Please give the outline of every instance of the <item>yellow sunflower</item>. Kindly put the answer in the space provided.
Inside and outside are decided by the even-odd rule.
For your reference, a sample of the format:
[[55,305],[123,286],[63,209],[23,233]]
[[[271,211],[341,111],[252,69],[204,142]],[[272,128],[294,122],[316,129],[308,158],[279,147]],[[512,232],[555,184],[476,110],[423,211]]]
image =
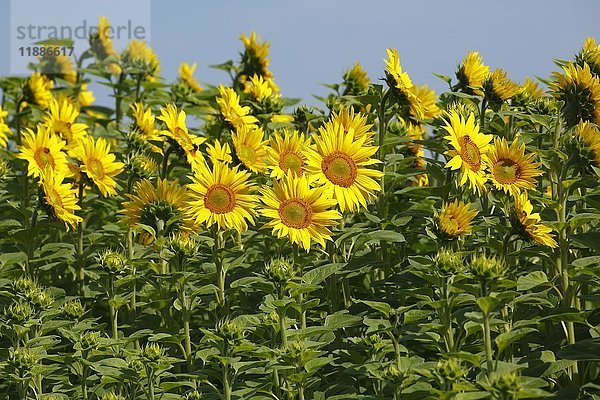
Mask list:
[[401,107],[407,109],[410,115],[419,120],[424,118],[424,111],[418,98],[416,97],[412,82],[408,74],[402,70],[399,55],[397,49],[387,49],[388,59],[384,61],[386,65],[385,73],[386,75],[386,80],[390,88],[399,100]]
[[250,107],[246,106],[242,107],[239,102],[240,100],[236,92],[231,88],[220,85],[218,89],[220,94],[216,100],[220,108],[220,112],[224,119],[236,130],[248,125],[256,125],[258,122],[257,118],[250,114]]
[[366,135],[366,143],[371,143],[374,136],[375,132],[371,130],[374,124],[369,124],[367,116],[359,112],[355,112],[354,108],[350,107],[344,107],[337,112],[334,112],[330,119],[324,124],[328,129],[332,129],[335,124],[342,126],[346,134],[353,135],[355,141]]
[[482,95],[482,90],[483,82],[490,72],[489,67],[484,64],[481,57],[478,52],[469,52],[463,60],[457,71],[456,75],[460,85],[465,92],[471,94]]
[[451,203],[445,203],[440,214],[438,216],[439,229],[443,233],[451,237],[456,237],[471,233],[472,227],[471,223],[479,211],[472,209],[470,203],[464,203],[456,200]]
[[[409,89],[414,95],[415,103],[420,106],[411,108],[411,112],[411,116],[418,121],[425,119],[429,119],[437,117],[441,111],[437,104],[437,97],[434,90],[425,85],[419,86],[415,84]],[[412,112],[416,110],[414,115]]]
[[155,153],[162,154],[162,150],[157,146],[150,142],[159,142],[163,141],[159,131],[156,127],[156,119],[151,110],[145,108],[144,104],[135,102],[131,107],[133,114],[132,115],[136,130],[140,133],[143,141],[148,148]]
[[366,72],[360,63],[356,61],[352,68],[351,68],[344,73],[343,78],[345,86],[344,95],[356,95],[365,92],[368,88],[370,84],[370,80]]
[[594,161],[596,165],[600,166],[600,130],[597,126],[592,124],[588,122],[580,122],[577,127],[577,133],[585,145],[593,153]]
[[280,114],[273,114],[271,117],[270,122],[275,123],[293,123],[294,121],[294,116],[290,115]]
[[267,187],[261,188],[262,202],[266,205],[261,211],[262,215],[271,220],[265,224],[265,228],[272,228],[273,233],[279,238],[287,236],[292,243],[298,245],[308,251],[310,248],[311,240],[325,246],[325,240],[331,240],[332,234],[329,227],[336,225],[341,218],[340,213],[332,208],[336,206],[336,201],[330,197],[330,193],[323,186],[314,188],[310,187],[307,175],[299,176],[290,172],[281,181],[273,181],[273,188]]
[[96,185],[103,196],[116,195],[116,182],[113,178],[123,171],[124,164],[115,160],[115,155],[110,153],[110,146],[104,138],[99,138],[95,141],[93,137],[89,136],[80,142],[80,146],[75,151],[75,156],[81,163],[81,171]]
[[19,154],[17,154],[17,158],[27,160],[28,164],[28,176],[38,177],[47,168],[51,170],[55,174],[61,174],[65,175],[69,173],[68,167],[68,163],[66,155],[62,150],[65,146],[65,142],[58,137],[49,132],[45,126],[40,124],[35,133],[27,128],[22,137],[22,143]]
[[1,148],[5,148],[8,144],[8,139],[11,132],[9,127],[6,123],[6,117],[8,114],[8,112],[4,110],[0,107],[0,146]]
[[262,128],[253,126],[243,126],[231,135],[236,155],[245,167],[256,173],[264,172],[267,168],[266,160],[267,158],[267,142],[264,138],[264,133]]
[[487,153],[488,159],[489,178],[497,189],[502,190],[513,195],[517,194],[523,189],[531,189],[535,188],[535,178],[539,176],[543,173],[539,168],[541,164],[534,161],[536,156],[533,153],[525,154],[525,145],[516,140],[509,145],[505,138],[499,139],[497,137]]
[[44,46],[46,50],[45,55],[39,58],[40,64],[40,70],[43,75],[47,76],[51,79],[60,78],[73,85],[76,84],[77,78],[77,72],[73,61],[70,57],[60,54],[55,56],[51,50],[53,47]]
[[557,244],[552,235],[551,236],[552,229],[540,223],[541,219],[539,213],[532,213],[533,207],[525,190],[513,197],[515,198],[515,207],[516,221],[515,225],[522,237],[529,241],[533,240],[538,243],[553,248],[557,247]]
[[229,144],[225,142],[225,143],[221,144],[220,140],[216,140],[212,143],[207,144],[207,153],[212,163],[215,164],[221,162],[228,164],[232,162],[232,157],[231,150]]
[[199,84],[197,80],[193,75],[197,65],[195,62],[192,66],[185,62],[180,64],[179,70],[178,72],[181,79],[192,91],[198,93],[203,91],[203,88]]
[[158,237],[168,237],[174,234],[189,234],[195,231],[196,225],[186,212],[188,197],[188,192],[185,186],[180,186],[177,181],[171,181],[158,179],[155,185],[145,178],[135,185],[134,194],[126,194],[129,200],[123,204],[125,209],[121,213],[125,215],[121,221],[134,229],[141,229],[140,240],[143,244],[150,244]]
[[553,94],[557,99],[565,102],[563,110],[568,125],[572,126],[577,125],[580,121],[589,122],[600,124],[600,79],[592,74],[589,65],[585,63],[581,66],[570,63],[563,67],[563,72],[553,72],[554,81],[552,84]]
[[[98,31],[90,39],[91,48],[96,57],[99,61],[104,62],[107,58],[118,59],[118,55],[113,46],[111,35],[112,29],[107,18],[100,15],[98,25]],[[118,75],[123,71],[117,62],[112,61],[107,64],[107,67],[112,74]]]
[[29,78],[27,82],[26,93],[27,93],[26,100],[37,105],[41,108],[44,109],[48,107],[53,99],[52,89],[53,87],[53,81],[42,75],[35,71]]
[[83,123],[79,123],[75,122],[79,115],[79,111],[68,98],[62,97],[57,100],[52,100],[49,105],[49,108],[44,119],[44,123],[48,126],[50,131],[61,138],[66,141],[65,149],[70,152],[77,148],[80,141],[86,138],[88,126]]
[[352,135],[345,134],[342,125],[335,125],[328,128],[322,127],[318,130],[320,134],[314,137],[315,147],[304,149],[307,164],[306,171],[312,175],[316,183],[324,185],[338,202],[341,211],[356,211],[360,205],[366,207],[367,203],[375,198],[375,193],[381,189],[380,185],[375,179],[381,178],[382,172],[369,167],[381,161],[371,158],[377,151],[378,147],[365,144],[366,135],[356,141]]
[[160,133],[169,138],[180,147],[185,154],[188,162],[193,169],[204,163],[204,158],[199,150],[199,146],[207,140],[197,136],[189,132],[186,123],[186,113],[182,110],[178,112],[177,107],[170,103],[166,107],[161,109],[161,115],[157,118],[164,122],[168,129]]
[[264,41],[255,32],[251,32],[250,37],[243,34],[239,37],[245,48],[242,58],[243,72],[240,77],[240,81],[243,85],[247,79],[256,74],[262,77],[269,85],[274,92],[279,92],[279,87],[275,84],[272,73],[269,69],[270,60],[268,56],[270,44],[266,40]]
[[544,90],[540,87],[538,82],[530,78],[526,78],[523,84],[520,89],[519,93],[527,99],[538,100],[542,99],[544,94]]
[[268,168],[271,170],[270,175],[272,178],[281,179],[290,171],[298,175],[302,175],[306,161],[303,151],[311,146],[311,141],[310,137],[306,138],[304,134],[301,134],[295,130],[291,131],[287,129],[283,129],[282,133],[276,130],[270,139],[270,144],[267,148],[268,156]]
[[78,101],[80,106],[84,107],[88,107],[92,105],[95,101],[96,100],[92,91],[88,89],[88,85],[87,83],[83,83],[80,88],[78,96]]
[[64,178],[64,174],[60,173],[56,173],[50,168],[46,168],[41,172],[40,179],[40,184],[44,194],[44,201],[48,206],[52,215],[59,220],[65,223],[66,229],[69,230],[69,226],[75,228],[83,219],[74,213],[80,209],[76,195],[76,189],[73,188],[73,184],[67,183],[63,183]]
[[593,37],[588,37],[585,41],[582,49],[576,57],[576,63],[582,66],[585,64],[589,65],[591,71],[594,75],[599,76],[600,74],[600,46]]
[[159,75],[160,67],[158,58],[150,46],[143,40],[132,40],[122,55],[122,63],[125,68],[130,68],[137,72],[138,71],[142,72],[149,81],[155,81]]
[[263,79],[263,77],[256,74],[250,78],[250,80],[245,82],[244,92],[249,94],[257,101],[261,101],[269,98],[273,96],[278,97],[281,95],[277,94],[274,95],[273,91],[268,82]]
[[460,185],[464,185],[468,181],[471,189],[478,192],[484,189],[484,185],[486,181],[485,170],[488,162],[487,155],[493,135],[480,134],[479,125],[475,123],[475,118],[472,113],[467,119],[463,119],[457,112],[453,111],[449,113],[449,120],[443,128],[449,133],[443,138],[448,140],[452,148],[444,153],[452,157],[445,167],[454,170],[461,170],[461,176]]
[[197,170],[191,178],[193,182],[188,187],[190,191],[189,214],[197,224],[205,224],[208,228],[215,224],[221,229],[234,229],[239,232],[247,230],[249,223],[254,225],[254,217],[256,213],[257,201],[256,195],[253,194],[254,186],[250,181],[250,174],[245,171],[239,171],[237,167],[231,168],[223,163],[216,163],[210,169],[205,166]]
[[502,69],[496,69],[486,77],[483,84],[484,92],[489,102],[493,104],[502,104],[514,96],[519,92],[519,85],[518,85],[507,77],[507,73]]

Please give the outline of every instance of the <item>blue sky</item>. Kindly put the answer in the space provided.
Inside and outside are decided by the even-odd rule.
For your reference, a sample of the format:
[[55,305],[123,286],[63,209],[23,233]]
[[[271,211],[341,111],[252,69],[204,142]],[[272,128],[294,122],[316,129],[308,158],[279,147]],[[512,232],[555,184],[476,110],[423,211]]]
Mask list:
[[[161,59],[163,75],[168,79],[174,79],[180,61],[197,62],[199,66],[196,73],[200,80],[215,84],[229,82],[223,71],[212,70],[207,66],[237,58],[241,47],[238,35],[254,30],[271,42],[271,68],[284,94],[289,97],[300,97],[314,104],[312,94],[326,94],[328,90],[319,84],[338,82],[343,71],[359,59],[373,80],[381,78],[386,47],[397,47],[400,53],[402,64],[416,83],[429,85],[439,91],[444,89],[444,83],[434,76],[432,72],[452,75],[457,64],[468,50],[479,50],[488,66],[505,68],[513,79],[521,81],[527,76],[547,76],[555,69],[552,58],[569,58],[579,49],[587,36],[600,37],[600,0],[581,0],[574,2],[556,0],[452,1],[416,0],[394,1],[375,0],[367,1],[349,0],[233,1],[151,0],[151,44]],[[6,10],[10,0],[0,0],[0,33],[4,39],[0,40],[0,75],[9,73],[8,42],[10,19]],[[84,7],[85,2],[79,0],[77,8]],[[51,4],[40,0],[40,4]]]

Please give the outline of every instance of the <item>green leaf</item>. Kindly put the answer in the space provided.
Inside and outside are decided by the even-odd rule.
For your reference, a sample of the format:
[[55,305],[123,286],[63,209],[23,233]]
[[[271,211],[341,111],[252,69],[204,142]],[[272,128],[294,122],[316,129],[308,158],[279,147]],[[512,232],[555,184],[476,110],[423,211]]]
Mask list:
[[481,310],[485,315],[489,315],[489,313],[495,309],[500,303],[500,302],[501,301],[496,298],[489,296],[485,296],[487,297],[482,297],[477,299],[476,302]]
[[362,324],[363,318],[359,316],[349,314],[348,310],[342,310],[330,315],[325,318],[324,326],[336,330],[342,328],[347,328],[353,326],[358,326]]
[[502,333],[498,335],[495,339],[496,344],[498,348],[498,352],[502,352],[509,346],[516,341],[517,341],[531,333],[538,331],[534,328],[520,328],[511,331]]
[[517,291],[527,291],[541,285],[550,284],[546,275],[543,271],[535,271],[523,276],[519,277],[517,281]]
[[582,340],[576,343],[564,347],[557,352],[557,357],[563,359],[582,361],[600,361],[600,338],[590,339]]
[[343,268],[344,264],[340,263],[332,263],[317,267],[307,272],[303,275],[302,280],[308,284],[317,285],[321,283],[331,275]]

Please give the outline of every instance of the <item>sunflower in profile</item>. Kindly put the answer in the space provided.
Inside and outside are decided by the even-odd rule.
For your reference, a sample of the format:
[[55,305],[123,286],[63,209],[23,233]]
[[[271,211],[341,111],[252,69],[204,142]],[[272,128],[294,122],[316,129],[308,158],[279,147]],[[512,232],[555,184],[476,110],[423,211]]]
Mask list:
[[343,80],[345,88],[343,94],[344,95],[357,95],[366,92],[371,82],[366,72],[360,63],[356,61],[352,68],[346,71],[343,76]]
[[197,64],[195,63],[190,66],[189,64],[184,62],[185,63],[181,63],[178,72],[179,76],[182,82],[194,92],[199,93],[203,91],[203,88],[199,84],[197,80],[194,76],[195,68],[196,70]]
[[442,210],[438,216],[438,222],[440,231],[444,234],[452,238],[461,236],[466,234],[470,234],[472,229],[472,221],[477,215],[479,211],[472,209],[470,203],[463,203],[456,199],[453,203],[444,203]]
[[529,99],[538,100],[542,99],[544,95],[544,91],[542,87],[540,87],[539,83],[528,77],[527,77],[524,82],[520,89],[519,93]]
[[218,89],[220,95],[216,99],[217,102],[220,108],[220,112],[223,118],[236,130],[248,125],[256,125],[258,122],[257,118],[250,114],[250,107],[246,106],[242,107],[239,102],[240,100],[236,92],[231,88],[220,85]]
[[508,78],[506,72],[502,69],[496,69],[485,78],[483,85],[484,92],[487,99],[491,104],[500,105],[504,103],[516,95],[520,91],[519,85]]
[[35,133],[27,128],[22,137],[22,143],[20,147],[20,152],[16,157],[28,161],[28,176],[38,177],[47,168],[56,174],[61,174],[65,175],[69,173],[66,154],[62,151],[65,146],[65,142],[55,135],[48,131],[46,126],[39,124]]
[[250,173],[243,171],[239,171],[237,167],[231,168],[223,163],[216,163],[210,168],[204,166],[198,169],[191,178],[192,182],[189,186],[190,196],[188,214],[198,224],[205,224],[208,228],[216,224],[219,229],[234,229],[239,232],[247,230],[248,223],[253,224],[257,205],[257,196],[253,194],[254,186],[250,181]]
[[[112,60],[118,60],[118,55],[114,48],[112,40],[110,36],[112,31],[110,24],[107,18],[103,16],[99,16],[98,31],[91,35],[90,42],[91,50],[100,62],[108,61],[106,66],[111,73],[118,76],[122,71],[122,70],[118,63]],[[111,60],[107,60],[110,56]]]
[[64,178],[64,174],[60,173],[56,173],[50,168],[46,168],[41,172],[40,179],[40,185],[44,193],[44,201],[48,208],[49,214],[53,216],[57,219],[65,223],[66,229],[69,230],[69,226],[75,228],[83,219],[74,213],[80,209],[76,195],[76,189],[73,188],[73,184],[67,183],[63,183]]
[[230,146],[226,142],[222,144],[219,140],[214,140],[213,143],[207,144],[206,149],[208,155],[213,165],[214,164],[221,162],[228,164],[232,162],[233,160]]
[[577,127],[577,134],[581,139],[586,147],[592,152],[592,156],[596,165],[600,167],[600,130],[597,126],[592,124],[588,122],[580,122]]
[[374,136],[375,132],[371,130],[374,124],[369,124],[367,116],[359,112],[355,112],[354,108],[350,107],[343,107],[338,112],[334,112],[330,119],[324,124],[329,129],[333,129],[333,126],[337,124],[341,126],[346,134],[353,135],[355,141],[366,135],[366,143],[371,143]]
[[583,67],[585,64],[589,65],[591,71],[595,76],[600,76],[600,46],[593,37],[588,37],[585,41],[582,49],[575,59],[577,64]]
[[123,204],[125,209],[120,212],[125,215],[121,221],[134,229],[140,229],[140,242],[146,245],[151,244],[157,237],[169,237],[175,234],[192,234],[197,227],[186,212],[188,193],[185,186],[180,186],[177,181],[171,181],[159,179],[155,184],[145,179],[136,183],[133,194],[126,194],[129,200]]
[[456,76],[459,81],[459,86],[465,93],[477,95],[482,95],[483,82],[488,75],[490,71],[489,67],[484,64],[482,58],[478,52],[469,52],[463,60],[458,69]]
[[25,95],[26,101],[36,105],[43,109],[47,109],[53,99],[52,89],[53,87],[53,81],[35,71],[28,79],[25,89]]
[[46,50],[45,55],[39,58],[40,71],[44,75],[53,80],[60,78],[73,85],[76,84],[77,78],[77,72],[73,61],[70,57],[61,54],[55,55],[50,51],[51,47],[44,46]]
[[245,82],[244,93],[247,93],[251,95],[253,99],[259,102],[272,97],[281,97],[278,93],[274,94],[274,93],[268,82],[263,79],[263,77],[256,74],[250,78],[250,80]]
[[585,63],[581,66],[570,63],[563,67],[563,72],[553,72],[554,81],[552,87],[554,97],[564,102],[563,112],[568,126],[576,126],[580,121],[589,122],[600,124],[600,79],[592,74],[589,65]]
[[341,214],[333,209],[336,204],[324,186],[311,188],[306,175],[299,176],[290,172],[284,176],[282,180],[273,182],[273,188],[265,187],[261,190],[263,202],[265,206],[261,211],[262,215],[271,220],[265,224],[265,228],[272,228],[273,233],[279,238],[287,236],[292,243],[298,245],[308,251],[312,240],[325,247],[325,240],[331,240],[332,234],[329,227],[336,225],[341,218]]
[[496,138],[493,143],[488,152],[488,167],[490,180],[497,189],[513,195],[517,194],[523,189],[531,189],[535,188],[535,178],[543,174],[540,168],[541,164],[535,161],[535,154],[525,154],[525,145],[516,140],[509,145],[505,138],[500,139]]
[[312,175],[317,184],[324,185],[338,202],[341,211],[356,211],[360,205],[366,208],[367,203],[375,198],[375,193],[382,189],[376,179],[381,178],[382,172],[369,167],[381,161],[371,158],[377,151],[378,147],[365,144],[366,136],[354,141],[353,135],[345,134],[342,126],[336,125],[329,128],[321,127],[319,131],[320,134],[315,136],[315,147],[304,149],[307,164],[306,171]]
[[271,171],[270,176],[276,179],[282,179],[290,171],[298,176],[303,174],[306,161],[303,151],[311,146],[311,141],[310,137],[306,138],[304,134],[301,134],[295,130],[291,131],[284,128],[282,132],[277,131],[270,137],[270,144],[267,148],[268,157],[267,161],[268,167]]
[[65,97],[60,98],[50,102],[48,111],[44,119],[44,123],[48,126],[50,131],[62,139],[66,141],[65,149],[70,152],[77,148],[80,141],[87,137],[87,124],[75,122],[79,115],[79,111],[69,99]]
[[468,181],[471,189],[478,192],[484,189],[484,185],[486,181],[485,170],[488,162],[487,155],[493,135],[480,134],[479,125],[475,123],[475,118],[472,113],[468,118],[464,119],[456,111],[451,111],[444,127],[449,134],[443,138],[448,140],[452,148],[444,153],[452,157],[444,167],[454,170],[461,170],[461,178],[459,184],[463,185]]
[[262,77],[269,85],[274,92],[279,92],[279,87],[275,84],[272,72],[269,69],[270,60],[269,57],[269,49],[270,45],[266,40],[262,40],[261,37],[254,32],[251,32],[250,37],[243,34],[240,37],[245,49],[241,59],[242,71],[240,75],[240,83],[245,84],[245,81],[256,74]]
[[385,71],[386,77],[386,81],[403,109],[408,110],[409,114],[419,120],[424,118],[424,112],[422,108],[421,103],[412,89],[413,85],[408,73],[402,71],[399,55],[397,49],[387,49],[388,59],[384,61],[386,65]]
[[151,82],[157,79],[160,71],[160,67],[158,58],[150,46],[143,40],[132,40],[121,56],[123,65],[125,69],[134,74],[143,74],[143,76]]
[[182,110],[178,112],[177,107],[173,104],[168,104],[166,107],[161,109],[161,115],[157,118],[164,122],[168,129],[161,131],[161,134],[171,139],[172,143],[176,144],[181,152],[186,156],[187,161],[193,169],[204,163],[204,158],[199,149],[200,145],[205,142],[206,139],[197,136],[189,132],[186,123],[186,113]]
[[140,147],[146,147],[154,153],[162,154],[162,150],[151,142],[159,142],[163,141],[159,131],[156,127],[156,119],[151,110],[146,108],[144,104],[135,102],[135,103],[131,105],[133,121],[134,121],[134,128],[132,131],[141,135],[142,142]]
[[93,137],[89,136],[80,142],[80,146],[75,151],[75,156],[81,163],[81,172],[85,174],[89,180],[95,184],[103,196],[116,195],[116,182],[113,178],[122,172],[124,164],[115,160],[116,158],[114,154],[110,153],[110,146],[103,137],[96,140]]
[[264,172],[267,168],[266,160],[267,158],[267,142],[264,138],[264,133],[262,128],[253,126],[244,126],[231,135],[236,155],[245,167],[256,173]]
[[529,199],[526,191],[523,191],[515,196],[514,195],[515,203],[515,216],[513,224],[519,234],[527,241],[534,241],[539,244],[553,248],[558,246],[551,233],[552,229],[541,223],[541,218],[539,213],[533,213],[533,207]]
[[0,107],[0,146],[1,148],[5,148],[8,144],[8,139],[11,132],[9,127],[6,123],[6,117],[9,113]]
[[419,121],[423,119],[431,119],[437,117],[441,111],[437,104],[437,97],[434,90],[425,85],[419,86],[415,84],[409,89],[414,94],[415,102],[420,107],[414,107],[410,109],[410,111],[417,110],[418,112],[413,114],[411,111],[411,117],[416,120]]

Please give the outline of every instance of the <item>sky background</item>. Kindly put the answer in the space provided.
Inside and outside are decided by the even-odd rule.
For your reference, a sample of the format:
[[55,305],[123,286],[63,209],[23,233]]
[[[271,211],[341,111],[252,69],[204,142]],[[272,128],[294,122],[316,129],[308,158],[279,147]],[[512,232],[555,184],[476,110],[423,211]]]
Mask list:
[[[198,62],[196,74],[199,80],[213,84],[229,83],[228,76],[222,71],[209,69],[210,65],[238,59],[242,46],[238,35],[254,30],[271,43],[271,68],[284,95],[288,97],[299,97],[312,104],[319,104],[311,99],[313,94],[324,95],[329,91],[320,84],[339,82],[343,72],[357,60],[361,62],[374,82],[382,76],[387,47],[398,47],[403,68],[408,71],[415,83],[429,85],[438,91],[445,90],[445,83],[433,76],[432,72],[453,75],[457,65],[469,50],[479,50],[488,66],[505,68],[514,80],[521,81],[527,76],[548,76],[555,68],[553,58],[569,58],[580,49],[587,35],[600,39],[600,0],[565,1],[561,0],[446,1],[438,0],[371,1],[347,0],[235,1],[149,0],[151,8],[151,44],[161,60],[162,75],[169,80],[175,78],[179,62]],[[0,75],[9,74],[9,45],[10,25],[9,0],[0,1]],[[124,12],[110,2],[105,13],[136,13],[127,7],[127,0],[122,0]],[[67,12],[63,9],[45,13],[50,23]],[[54,2],[39,0],[45,10]],[[78,0],[76,8],[83,9],[87,2]],[[100,95],[99,102],[106,103],[108,99]]]

